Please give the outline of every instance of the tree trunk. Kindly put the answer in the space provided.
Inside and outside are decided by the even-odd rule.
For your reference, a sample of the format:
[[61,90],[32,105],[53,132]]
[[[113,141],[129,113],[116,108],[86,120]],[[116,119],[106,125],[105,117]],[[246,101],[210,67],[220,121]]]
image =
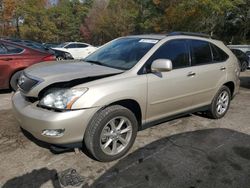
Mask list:
[[17,16],[16,21],[16,35],[19,39],[20,37],[20,31],[19,22],[19,18]]

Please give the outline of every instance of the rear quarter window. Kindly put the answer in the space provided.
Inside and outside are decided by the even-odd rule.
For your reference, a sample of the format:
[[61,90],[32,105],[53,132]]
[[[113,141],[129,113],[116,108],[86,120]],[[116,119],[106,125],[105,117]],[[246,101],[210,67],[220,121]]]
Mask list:
[[229,57],[224,51],[215,45],[210,43],[212,51],[213,57],[213,61],[216,62],[221,62],[226,61]]

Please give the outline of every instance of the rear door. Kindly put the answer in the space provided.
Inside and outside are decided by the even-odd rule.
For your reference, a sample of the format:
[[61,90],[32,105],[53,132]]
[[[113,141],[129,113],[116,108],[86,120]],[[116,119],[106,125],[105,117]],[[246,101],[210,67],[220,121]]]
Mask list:
[[226,59],[229,57],[222,50],[213,44],[206,41],[200,40],[188,40],[190,50],[192,70],[194,74],[192,81],[194,86],[193,99],[193,107],[199,107],[207,105],[211,103],[212,99],[220,86],[226,81]]
[[81,43],[77,43],[78,57],[80,59],[84,58],[90,53],[89,50],[89,46],[86,44]]

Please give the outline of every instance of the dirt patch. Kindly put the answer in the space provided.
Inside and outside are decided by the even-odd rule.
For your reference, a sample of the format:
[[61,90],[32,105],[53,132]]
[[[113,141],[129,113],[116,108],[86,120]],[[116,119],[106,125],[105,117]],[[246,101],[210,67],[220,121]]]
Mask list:
[[0,120],[1,118],[0,127],[0,154],[3,153],[8,152],[12,152],[17,149],[20,148],[24,148],[25,146],[25,142],[27,142],[20,129],[17,124],[17,122],[13,116],[11,110],[4,110],[0,111]]

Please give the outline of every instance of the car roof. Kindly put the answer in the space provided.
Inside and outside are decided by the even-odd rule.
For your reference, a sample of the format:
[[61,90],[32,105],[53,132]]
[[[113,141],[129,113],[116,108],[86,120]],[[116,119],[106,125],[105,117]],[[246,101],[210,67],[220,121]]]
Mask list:
[[126,36],[129,37],[141,38],[152,39],[161,40],[167,37],[176,37],[174,36],[183,37],[193,37],[201,39],[206,39],[217,40],[215,39],[211,36],[203,33],[186,32],[169,32],[171,33],[163,34],[149,34],[135,35]]
[[47,53],[50,54],[48,52],[44,51],[34,48],[31,47],[24,44],[25,43],[19,42],[13,42],[10,40],[0,39],[0,42],[6,43],[11,45],[18,46],[18,47],[30,50],[35,51],[42,53]]
[[140,38],[153,39],[160,40],[166,38],[166,35],[162,34],[144,34],[140,35],[131,35],[126,37],[136,38]]

